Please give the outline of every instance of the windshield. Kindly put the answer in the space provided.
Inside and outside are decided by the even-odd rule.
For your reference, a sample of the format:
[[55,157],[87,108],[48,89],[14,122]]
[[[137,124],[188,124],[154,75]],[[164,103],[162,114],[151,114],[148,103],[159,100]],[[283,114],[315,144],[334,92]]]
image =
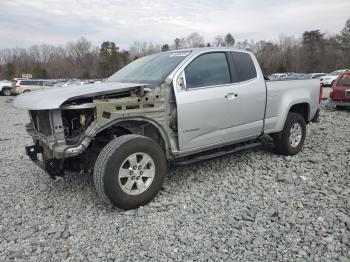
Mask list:
[[350,85],[350,74],[346,74],[342,75],[337,84],[337,86],[342,86],[349,87]]
[[333,76],[338,76],[341,72],[342,74],[342,70],[339,70],[332,72],[328,75]]
[[149,84],[158,85],[166,79],[166,78],[176,67],[190,52],[168,52],[166,53],[161,53],[144,57],[136,60],[115,73],[108,80],[108,82],[127,82],[142,83]]

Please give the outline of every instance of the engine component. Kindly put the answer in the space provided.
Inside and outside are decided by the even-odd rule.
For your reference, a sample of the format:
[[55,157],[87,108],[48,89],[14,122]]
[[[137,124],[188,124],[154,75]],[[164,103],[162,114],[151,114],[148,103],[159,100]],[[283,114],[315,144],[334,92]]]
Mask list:
[[82,133],[84,132],[89,125],[93,122],[94,118],[94,110],[92,109],[82,109],[84,110],[78,109],[80,110],[62,110],[62,118],[64,129],[65,136],[67,144],[74,144],[78,142]]

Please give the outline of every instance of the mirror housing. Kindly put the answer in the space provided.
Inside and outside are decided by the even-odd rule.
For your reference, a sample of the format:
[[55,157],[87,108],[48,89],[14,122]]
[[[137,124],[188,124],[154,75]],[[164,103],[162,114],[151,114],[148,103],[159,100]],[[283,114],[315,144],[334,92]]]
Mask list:
[[177,81],[177,88],[180,90],[186,90],[186,81],[184,72],[183,72],[178,76]]

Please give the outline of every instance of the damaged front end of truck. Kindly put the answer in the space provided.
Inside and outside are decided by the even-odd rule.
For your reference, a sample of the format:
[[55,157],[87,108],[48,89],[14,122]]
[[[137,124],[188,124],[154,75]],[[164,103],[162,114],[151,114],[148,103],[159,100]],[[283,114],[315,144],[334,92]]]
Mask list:
[[169,108],[165,98],[169,86],[165,82],[158,87],[149,87],[143,84],[121,83],[106,83],[57,89],[40,92],[35,92],[19,96],[13,106],[29,110],[30,123],[26,125],[27,132],[33,139],[34,144],[26,147],[26,152],[30,159],[42,168],[46,170],[51,177],[63,176],[65,171],[91,170],[100,151],[109,141],[118,136],[135,133],[144,135],[158,141],[165,149],[167,142],[165,130],[168,125],[165,115]]

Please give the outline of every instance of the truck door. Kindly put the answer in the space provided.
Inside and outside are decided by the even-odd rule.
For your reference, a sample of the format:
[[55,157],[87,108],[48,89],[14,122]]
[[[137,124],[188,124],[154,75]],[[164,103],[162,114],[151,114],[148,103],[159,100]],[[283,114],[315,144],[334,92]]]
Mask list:
[[[187,65],[182,74],[185,90],[181,92],[176,92],[178,119],[179,145],[180,150],[187,150],[238,141],[257,136],[261,133],[262,129],[266,97],[264,80],[259,78],[253,62],[250,55],[246,53],[254,68],[249,67],[250,74],[243,70],[239,70],[237,66],[248,58],[239,56],[234,59],[234,54],[230,52],[213,52],[202,54],[195,58],[191,63]],[[242,77],[237,76],[243,73]]]

